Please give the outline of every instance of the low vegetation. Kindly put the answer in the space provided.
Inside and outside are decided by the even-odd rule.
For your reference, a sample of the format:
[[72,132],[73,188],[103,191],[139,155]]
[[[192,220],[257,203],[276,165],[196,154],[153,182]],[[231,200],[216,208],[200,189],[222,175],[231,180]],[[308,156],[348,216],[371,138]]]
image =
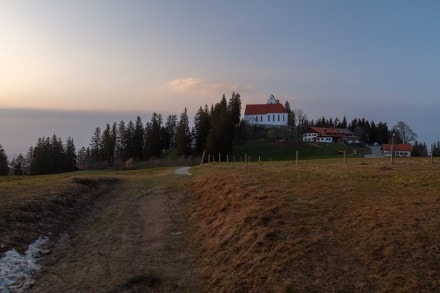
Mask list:
[[192,194],[190,218],[194,229],[193,237],[197,245],[202,263],[201,272],[206,289],[221,288],[226,291],[260,292],[265,291],[353,291],[438,291],[440,287],[440,212],[440,184],[437,178],[438,165],[419,160],[403,160],[392,166],[386,161],[351,160],[349,165],[345,166],[338,160],[303,161],[298,168],[291,163],[235,165],[216,164],[204,167],[196,171],[198,175],[188,192]]
[[[439,162],[431,163],[429,159],[395,158],[395,164],[391,165],[389,160],[349,158],[346,166],[341,158],[335,159],[301,161],[297,167],[292,160],[283,162],[213,163],[190,169],[193,177],[171,176],[171,169],[163,168],[144,170],[102,171],[85,171],[55,175],[0,178],[0,237],[1,253],[13,247],[21,251],[39,236],[60,233],[80,217],[94,213],[96,219],[109,221],[102,233],[120,237],[111,232],[118,227],[126,227],[115,217],[102,217],[121,213],[124,205],[135,207],[139,199],[147,199],[146,194],[169,197],[165,191],[185,189],[183,214],[170,215],[173,224],[176,219],[183,228],[165,227],[167,237],[177,237],[169,232],[185,231],[182,235],[189,238],[196,261],[171,255],[166,259],[181,259],[197,266],[201,291],[285,292],[290,291],[375,291],[437,292],[440,288],[440,183],[437,178]],[[125,278],[136,277],[137,271],[128,267]],[[103,205],[101,200],[107,196],[112,198],[110,206]],[[95,230],[86,230],[86,239],[92,239]],[[137,261],[138,265],[147,271],[149,264]],[[115,280],[106,280],[118,285],[123,277],[117,276]],[[64,278],[69,279],[69,271],[66,267]],[[115,258],[111,268],[119,266]],[[103,249],[96,245],[87,249]],[[96,239],[106,239],[101,235],[96,235]],[[90,254],[100,256],[99,251]]]

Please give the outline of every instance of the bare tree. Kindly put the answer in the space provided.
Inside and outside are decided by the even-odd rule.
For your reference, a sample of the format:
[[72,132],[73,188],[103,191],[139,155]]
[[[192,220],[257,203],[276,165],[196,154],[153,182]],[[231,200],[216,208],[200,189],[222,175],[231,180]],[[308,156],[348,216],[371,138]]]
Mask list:
[[393,128],[393,130],[398,136],[402,141],[402,143],[406,144],[410,143],[415,142],[417,138],[417,134],[404,122],[403,121],[399,121]]
[[292,112],[292,126],[294,133],[293,135],[294,139],[299,141],[302,139],[302,135],[305,130],[308,126],[307,116],[302,109],[299,108],[295,108]]

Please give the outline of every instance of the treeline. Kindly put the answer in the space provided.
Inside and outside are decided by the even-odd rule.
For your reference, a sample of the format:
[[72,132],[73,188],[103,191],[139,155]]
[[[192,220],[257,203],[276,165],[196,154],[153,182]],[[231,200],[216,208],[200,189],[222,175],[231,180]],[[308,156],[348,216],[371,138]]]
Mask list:
[[52,138],[47,137],[39,138],[35,146],[30,148],[25,157],[21,153],[9,163],[3,149],[0,144],[0,175],[31,175],[52,174],[72,171],[77,170],[77,156],[75,146],[72,138],[69,137],[65,143],[63,143],[62,139],[53,134]]
[[381,144],[388,143],[391,135],[391,131],[390,131],[386,122],[380,122],[376,124],[373,120],[371,122],[363,118],[354,118],[351,122],[347,122],[345,115],[342,119],[334,118],[328,118],[322,117],[313,122],[313,120],[309,123],[313,126],[319,127],[340,128],[346,128],[350,130],[356,134],[359,138],[359,140],[367,144],[372,144],[377,143]]
[[119,123],[107,124],[104,130],[97,126],[91,137],[90,146],[81,148],[78,153],[79,166],[95,166],[104,163],[112,166],[119,165],[128,160],[142,161],[161,157],[169,151],[175,150],[177,156],[187,157],[193,154],[198,155],[205,151],[217,154],[230,154],[236,131],[240,124],[241,118],[241,101],[239,93],[233,93],[228,102],[224,94],[221,100],[209,109],[207,105],[199,108],[194,119],[194,126],[190,129],[187,109],[183,110],[178,120],[176,115],[170,115],[164,120],[161,114],[153,113],[150,121],[144,124],[139,115],[135,122],[131,121],[127,122],[121,120]]

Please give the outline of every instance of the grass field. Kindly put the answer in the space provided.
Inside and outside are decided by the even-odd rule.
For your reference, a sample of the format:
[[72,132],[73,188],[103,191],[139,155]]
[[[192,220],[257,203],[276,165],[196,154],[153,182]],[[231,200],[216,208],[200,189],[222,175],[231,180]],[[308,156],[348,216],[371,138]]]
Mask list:
[[263,161],[273,161],[294,160],[296,157],[296,151],[298,151],[300,158],[305,160],[312,159],[325,159],[339,157],[343,157],[342,153],[345,149],[348,157],[362,157],[367,150],[365,148],[336,143],[327,144],[325,143],[302,143],[284,142],[261,140],[254,140],[242,145],[238,145],[234,147],[233,154],[235,161],[243,161],[245,154],[249,155],[253,161],[258,161],[259,157]]
[[221,164],[205,166],[195,171],[197,176],[189,191],[192,195],[191,223],[195,228],[194,236],[203,264],[201,271],[206,288],[224,288],[228,291],[280,291],[326,292],[333,291],[400,291],[413,292],[417,291],[438,292],[440,284],[440,183],[438,179],[440,164],[431,165],[425,160],[400,160],[392,167],[386,160],[351,160],[346,167],[339,160],[319,160],[303,162],[298,168],[291,163],[251,164],[246,167],[242,164],[229,165]]
[[386,159],[349,159],[345,166],[342,158],[321,160],[301,160],[298,167],[293,161],[255,163],[212,163],[191,169],[192,177],[171,175],[173,169],[165,168],[124,171],[85,171],[59,175],[0,178],[0,244],[3,252],[12,247],[25,248],[39,233],[58,232],[69,227],[74,218],[94,211],[94,204],[110,193],[115,200],[119,194],[130,199],[162,186],[171,190],[184,190],[184,220],[197,260],[201,291],[279,292],[298,291],[346,291],[439,292],[440,286],[440,162],[430,163],[428,159],[397,158],[392,166]]

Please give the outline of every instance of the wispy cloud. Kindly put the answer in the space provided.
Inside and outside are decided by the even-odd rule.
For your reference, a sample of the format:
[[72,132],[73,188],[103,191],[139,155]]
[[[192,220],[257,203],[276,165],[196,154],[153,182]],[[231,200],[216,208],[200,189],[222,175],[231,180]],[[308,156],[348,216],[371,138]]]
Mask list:
[[174,92],[184,94],[190,94],[198,96],[205,96],[212,97],[212,96],[219,97],[222,93],[228,94],[234,91],[238,91],[239,88],[237,84],[228,82],[208,81],[195,77],[188,77],[186,78],[176,79],[169,82],[168,85]]

